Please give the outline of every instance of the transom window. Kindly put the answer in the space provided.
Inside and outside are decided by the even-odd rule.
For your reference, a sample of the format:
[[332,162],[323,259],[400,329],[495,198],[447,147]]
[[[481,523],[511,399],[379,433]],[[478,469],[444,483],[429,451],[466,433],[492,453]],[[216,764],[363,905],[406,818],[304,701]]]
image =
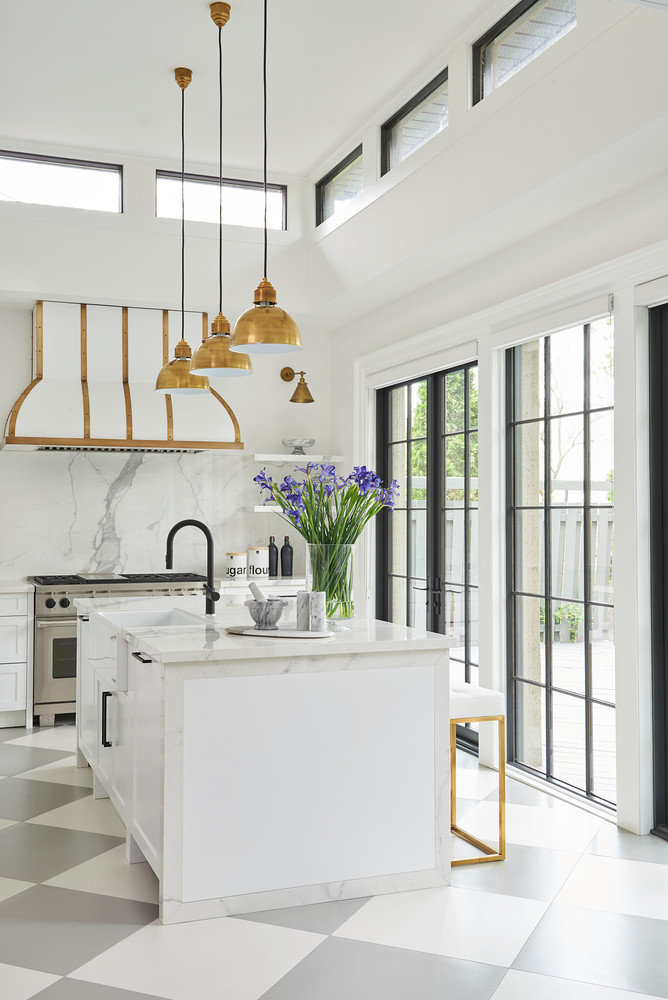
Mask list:
[[0,200],[4,201],[118,213],[122,212],[122,166],[98,162],[2,151],[0,155]]
[[348,214],[352,203],[361,193],[363,189],[363,147],[360,145],[316,184],[316,227],[332,216]]
[[504,83],[573,28],[576,24],[576,0],[523,0],[473,45],[473,104],[477,103]]
[[[222,191],[223,224],[260,228],[264,227],[264,185],[260,182],[227,179],[223,178]],[[185,174],[184,190],[185,217],[188,221],[219,223],[220,209],[220,181],[218,177],[203,175]],[[181,219],[181,173],[158,171],[156,175],[156,216],[162,218]],[[267,184],[267,225],[269,229],[282,230],[287,229],[287,190],[284,185]]]
[[401,162],[448,126],[448,72],[446,68],[407,103],[381,127],[381,173],[384,174]]

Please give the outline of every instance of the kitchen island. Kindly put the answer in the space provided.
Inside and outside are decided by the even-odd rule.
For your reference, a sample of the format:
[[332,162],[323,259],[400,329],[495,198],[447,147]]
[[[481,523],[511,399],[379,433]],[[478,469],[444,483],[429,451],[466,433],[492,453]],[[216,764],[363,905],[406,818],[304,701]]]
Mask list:
[[327,638],[251,637],[226,633],[227,617],[145,628],[90,608],[80,641],[79,750],[95,771],[95,795],[109,795],[126,825],[128,861],[148,860],[160,881],[160,920],[167,923],[447,884],[449,880],[449,810],[448,649],[451,639],[378,621],[352,620],[350,630]]

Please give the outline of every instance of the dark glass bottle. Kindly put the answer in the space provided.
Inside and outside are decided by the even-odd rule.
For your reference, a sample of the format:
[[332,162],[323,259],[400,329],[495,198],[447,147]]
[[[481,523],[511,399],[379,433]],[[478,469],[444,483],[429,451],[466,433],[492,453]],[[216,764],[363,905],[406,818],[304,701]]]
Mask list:
[[278,549],[275,543],[275,536],[270,536],[268,549],[269,571],[269,578],[277,577],[278,573]]
[[284,577],[291,577],[293,569],[293,547],[290,545],[289,536],[285,536],[284,543],[280,550],[281,574]]

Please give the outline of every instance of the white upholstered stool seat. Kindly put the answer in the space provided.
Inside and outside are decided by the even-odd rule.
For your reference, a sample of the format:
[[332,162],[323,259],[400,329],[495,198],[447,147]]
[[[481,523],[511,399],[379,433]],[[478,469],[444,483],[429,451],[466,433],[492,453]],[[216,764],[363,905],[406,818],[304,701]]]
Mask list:
[[[470,858],[456,859],[452,861],[452,866],[476,863],[503,860],[505,856],[505,704],[504,697],[500,692],[466,683],[452,683],[450,691],[451,790],[451,832],[474,846],[483,853]],[[456,824],[456,725],[474,722],[498,722],[499,752],[499,843],[498,850],[463,830]]]

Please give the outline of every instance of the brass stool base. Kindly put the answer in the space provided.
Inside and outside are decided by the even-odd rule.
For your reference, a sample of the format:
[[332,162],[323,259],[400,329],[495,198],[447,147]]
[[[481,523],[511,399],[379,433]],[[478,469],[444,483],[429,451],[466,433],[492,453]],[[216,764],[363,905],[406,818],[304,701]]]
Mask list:
[[[505,717],[502,715],[471,718],[450,719],[451,781],[451,832],[484,853],[480,856],[451,860],[451,867],[504,860],[506,853],[505,792]],[[471,722],[494,722],[498,722],[499,754],[499,845],[498,849],[487,844],[457,826],[456,807],[456,725]]]

